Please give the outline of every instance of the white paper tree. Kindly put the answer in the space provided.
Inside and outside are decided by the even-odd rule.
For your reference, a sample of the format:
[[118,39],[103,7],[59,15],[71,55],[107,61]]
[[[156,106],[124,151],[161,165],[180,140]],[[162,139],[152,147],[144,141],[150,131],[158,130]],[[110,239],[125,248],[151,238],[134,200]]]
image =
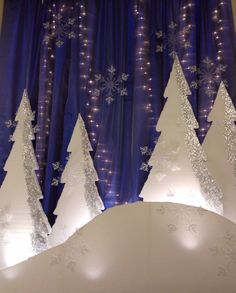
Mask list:
[[63,242],[73,234],[78,229],[83,226],[100,213],[104,207],[95,183],[98,179],[90,154],[92,148],[88,138],[88,135],[82,118],[79,114],[68,148],[70,155],[69,159],[62,174],[61,183],[65,183],[64,188],[55,210],[54,214],[58,216],[52,230],[50,237],[50,244],[53,246]]
[[12,136],[13,146],[4,168],[7,173],[0,190],[0,210],[5,220],[3,233],[0,245],[0,267],[3,267],[14,264],[46,249],[47,247],[47,237],[50,230],[50,226],[43,211],[40,201],[43,197],[35,172],[38,168],[32,143],[34,136],[33,128],[31,122],[34,118],[29,101],[27,92],[25,89],[23,95],[15,120],[17,123],[16,128]]
[[222,213],[222,202],[221,204],[222,193],[216,182],[209,173],[205,163],[205,157],[195,132],[195,130],[199,127],[191,107],[188,97],[191,93],[188,85],[183,73],[178,57],[176,56],[170,76],[168,84],[165,91],[164,96],[168,98],[157,124],[157,131],[161,131],[161,134],[148,164],[152,167],[149,176],[141,192],[141,197],[146,201],[159,201],[174,202],[197,206],[214,211],[218,213]]
[[208,121],[212,121],[212,124],[207,134],[203,143],[203,148],[208,158],[207,163],[209,169],[219,184],[224,195],[223,201],[224,211],[224,215],[228,218],[236,222],[236,126],[234,122],[236,121],[236,111],[223,82],[221,82],[213,108],[208,117]]

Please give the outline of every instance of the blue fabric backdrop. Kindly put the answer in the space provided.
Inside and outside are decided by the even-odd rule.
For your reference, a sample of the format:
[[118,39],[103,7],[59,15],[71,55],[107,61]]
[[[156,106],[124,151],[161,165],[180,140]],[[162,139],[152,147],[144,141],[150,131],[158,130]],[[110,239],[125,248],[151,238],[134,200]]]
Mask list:
[[197,132],[200,141],[202,142],[209,127],[207,116],[214,101],[219,84],[222,78],[227,84],[229,92],[236,105],[236,87],[233,78],[236,74],[235,36],[231,4],[229,0],[101,0],[79,0],[55,1],[47,0],[43,2],[36,0],[5,0],[3,27],[0,42],[0,177],[2,182],[4,175],[3,167],[12,146],[8,136],[15,130],[13,120],[23,92],[24,87],[28,87],[32,107],[36,112],[37,131],[35,149],[40,168],[37,174],[44,193],[43,207],[52,224],[54,220],[53,212],[63,187],[60,183],[60,177],[66,162],[68,145],[78,113],[82,113],[94,151],[92,154],[99,177],[98,189],[106,207],[137,201],[142,187],[148,175],[149,168],[147,163],[158,137],[155,128],[159,116],[164,104],[163,92],[167,83],[174,56],[177,53],[181,61],[185,75],[192,89],[191,103],[200,126]]

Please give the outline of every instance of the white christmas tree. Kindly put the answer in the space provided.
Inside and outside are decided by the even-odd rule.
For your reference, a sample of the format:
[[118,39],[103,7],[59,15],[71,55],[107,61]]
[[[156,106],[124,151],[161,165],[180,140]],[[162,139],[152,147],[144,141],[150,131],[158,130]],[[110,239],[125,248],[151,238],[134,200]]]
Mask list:
[[146,201],[161,201],[181,203],[196,206],[200,206],[206,209],[214,211],[218,213],[222,213],[222,202],[221,204],[222,193],[216,182],[211,175],[208,170],[205,163],[205,156],[194,130],[199,127],[191,107],[188,97],[191,93],[180,64],[178,57],[176,55],[167,87],[165,91],[164,96],[168,98],[157,125],[157,131],[161,131],[161,134],[148,164],[152,167],[149,176],[141,192],[141,197]]
[[47,248],[47,237],[50,230],[50,226],[44,213],[40,201],[42,194],[35,172],[38,168],[32,143],[34,137],[34,133],[31,122],[34,118],[29,101],[27,91],[25,90],[15,119],[17,126],[12,136],[13,146],[4,168],[7,173],[0,190],[0,214],[2,210],[2,218],[5,219],[3,223],[4,227],[1,238],[0,247],[0,268],[15,264]]
[[82,117],[79,114],[68,148],[70,155],[69,159],[62,174],[61,183],[65,183],[65,185],[57,206],[54,212],[54,214],[58,216],[52,230],[50,237],[50,244],[53,246],[62,243],[74,233],[78,229],[83,226],[100,213],[104,207],[100,197],[95,183],[98,179],[90,154],[92,150]]
[[236,126],[234,122],[236,121],[236,111],[223,82],[221,82],[213,108],[208,117],[208,120],[213,122],[207,134],[203,143],[203,148],[208,158],[207,163],[209,169],[220,186],[224,195],[223,202],[225,216],[235,222],[236,222],[236,154]]

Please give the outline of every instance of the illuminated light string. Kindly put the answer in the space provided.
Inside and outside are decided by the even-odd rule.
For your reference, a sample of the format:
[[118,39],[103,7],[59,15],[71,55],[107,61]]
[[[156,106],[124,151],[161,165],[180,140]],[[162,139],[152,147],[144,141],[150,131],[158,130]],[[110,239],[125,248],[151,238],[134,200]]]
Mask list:
[[[55,55],[52,53],[53,49],[52,42],[48,42],[48,44],[42,47],[42,52],[41,50],[42,57],[40,65],[40,84],[45,85],[46,83],[46,87],[40,87],[38,105],[38,117],[37,122],[39,126],[39,129],[36,136],[36,157],[38,162],[39,168],[36,172],[39,182],[42,187],[43,183],[43,174],[46,163],[46,158],[45,158],[50,125],[50,107],[52,95],[53,77],[53,72]],[[50,15],[55,9],[55,2],[48,11]],[[54,18],[55,17],[56,13],[53,13]]]
[[[217,51],[216,54],[216,61],[219,65],[223,65],[224,67],[224,47],[223,49],[224,42],[222,38],[224,34],[224,31],[229,27],[225,25],[223,17],[223,10],[225,5],[227,5],[226,1],[221,1],[217,6],[217,7],[213,9],[212,16],[212,20],[214,24],[214,31],[212,32],[212,36],[215,42]],[[198,132],[200,137],[204,138],[209,129],[211,125],[207,120],[209,113],[213,107],[215,95],[212,95],[212,96],[207,107],[200,111],[199,119],[202,119],[205,123],[206,121],[206,126],[204,127],[199,128]],[[217,78],[219,85],[221,80],[223,80],[222,75],[217,73],[215,75],[216,80]],[[208,90],[210,89],[213,82],[209,79],[209,84],[207,88]]]
[[[60,6],[53,3],[48,10],[48,20],[50,20],[52,24],[52,29],[55,30],[55,34],[50,34],[50,37],[47,37],[48,32],[46,25],[45,38],[46,42],[42,43],[44,44],[41,51],[40,74],[40,84],[43,84],[40,88],[38,106],[38,120],[39,129],[36,136],[36,156],[38,161],[39,169],[37,172],[38,179],[41,185],[43,185],[44,171],[46,164],[46,155],[48,143],[48,138],[50,126],[50,110],[52,95],[54,71],[55,59],[55,47],[56,45],[59,49],[63,43],[60,39],[61,35],[57,33],[57,25],[59,25],[64,16],[63,14],[74,10],[74,6],[68,6],[64,4]],[[77,1],[75,4],[79,9],[79,17],[70,18],[71,31],[69,32],[67,37],[70,39],[77,37],[72,29],[73,23],[75,29],[79,26],[78,36],[82,41],[83,46],[84,48],[88,42],[87,37],[84,38],[83,32],[87,32],[87,28],[84,25],[84,19],[86,15],[85,7]],[[84,54],[87,61],[90,56],[85,55],[85,51],[83,47],[81,58]],[[86,72],[81,71],[81,78],[85,80]],[[85,66],[85,62],[82,58],[80,66]],[[78,21],[80,25],[76,25]]]
[[151,114],[153,111],[151,105],[151,100],[153,96],[152,89],[152,79],[150,75],[150,62],[149,58],[150,44],[148,36],[148,29],[146,21],[145,13],[140,5],[138,9],[137,2],[134,7],[134,13],[136,17],[136,45],[137,43],[136,52],[136,71],[138,71],[141,77],[141,82],[135,84],[135,89],[143,91],[147,101],[144,105],[144,110]]
[[98,98],[100,97],[94,93],[94,89],[95,83],[94,78],[94,74],[91,69],[88,70],[87,68],[91,68],[92,58],[91,54],[92,50],[92,43],[86,33],[88,33],[88,28],[82,26],[81,28],[84,33],[81,42],[84,42],[80,53],[81,57],[81,77],[84,81],[81,86],[81,90],[85,90],[84,94],[88,97],[86,104],[86,110],[87,114],[86,116],[87,128],[90,141],[94,150],[94,161],[97,172],[99,179],[98,184],[102,192],[103,196],[105,196],[107,201],[111,200],[112,204],[119,204],[119,199],[114,202],[114,198],[119,198],[119,194],[117,191],[116,177],[118,174],[112,170],[113,164],[112,156],[112,152],[108,150],[100,137],[100,135],[102,128],[100,124],[101,114],[100,116],[102,99]]

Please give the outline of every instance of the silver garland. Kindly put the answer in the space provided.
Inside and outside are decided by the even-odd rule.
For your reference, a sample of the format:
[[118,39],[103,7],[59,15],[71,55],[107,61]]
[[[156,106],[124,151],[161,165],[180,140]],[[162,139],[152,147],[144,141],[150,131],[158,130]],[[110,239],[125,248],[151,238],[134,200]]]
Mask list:
[[236,178],[236,126],[233,121],[236,121],[236,110],[228,93],[223,83],[223,81],[220,86],[219,90],[220,98],[221,96],[224,101],[225,105],[224,128],[224,134],[227,151],[228,161],[230,162],[234,169],[234,174]]
[[188,150],[189,158],[191,162],[194,174],[198,178],[200,185],[202,191],[208,204],[215,211],[220,214],[224,213],[223,212],[223,206],[221,200],[223,196],[222,192],[220,188],[215,180],[211,175],[208,170],[205,163],[206,157],[202,149],[194,130],[199,127],[198,123],[193,113],[190,102],[188,100],[187,96],[191,94],[188,84],[183,73],[181,65],[177,56],[176,57],[174,63],[174,68],[176,73],[176,77],[178,85],[178,89],[181,99],[181,106],[182,116],[185,123],[187,132],[185,136],[185,142]]
[[32,246],[35,252],[41,252],[47,248],[47,237],[51,229],[47,219],[44,213],[41,205],[39,201],[42,197],[42,193],[36,176],[35,171],[37,168],[37,164],[32,143],[32,141],[34,138],[33,129],[31,123],[33,119],[33,115],[31,111],[30,104],[28,98],[26,90],[23,96],[22,103],[22,107],[24,115],[23,128],[23,159],[25,179],[28,193],[28,203],[30,208],[33,224],[34,230],[31,235]]
[[84,194],[88,209],[92,218],[100,214],[102,209],[104,209],[104,206],[101,199],[99,194],[95,183],[98,179],[97,174],[93,165],[93,163],[90,155],[89,150],[91,150],[91,146],[88,137],[87,131],[86,131],[84,123],[81,117],[79,117],[80,121],[80,125],[79,123],[82,139],[82,147],[84,163],[83,162],[83,167],[85,175],[85,184],[84,186],[85,190],[85,194]]

